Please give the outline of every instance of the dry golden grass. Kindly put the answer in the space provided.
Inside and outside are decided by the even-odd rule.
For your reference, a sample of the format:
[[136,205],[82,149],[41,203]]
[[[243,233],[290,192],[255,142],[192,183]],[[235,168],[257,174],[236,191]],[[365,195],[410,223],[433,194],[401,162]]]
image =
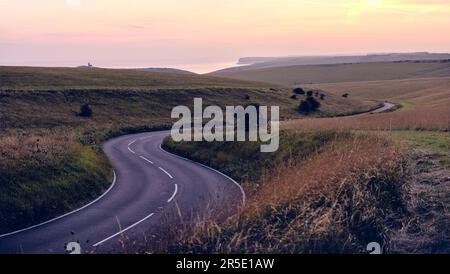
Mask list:
[[403,190],[407,175],[406,165],[400,152],[395,145],[380,137],[363,135],[350,138],[344,141],[340,140],[328,145],[326,149],[300,164],[291,162],[267,171],[260,181],[244,183],[248,194],[248,203],[241,213],[224,223],[217,223],[215,219],[196,221],[194,227],[190,229],[183,228],[174,232],[167,246],[157,252],[202,253],[343,253],[347,252],[356,253],[365,252],[365,246],[372,241],[383,243],[388,241],[390,229],[396,224],[396,216],[404,211]]
[[61,158],[66,155],[77,146],[76,139],[73,133],[68,133],[64,134],[58,133],[49,133],[41,135],[31,134],[15,134],[3,136],[0,136],[0,170],[20,168],[26,163],[30,163],[35,160],[43,162],[52,158]]
[[282,123],[282,128],[287,129],[300,129],[304,130],[325,129],[343,129],[366,130],[427,130],[450,131],[450,107],[446,106],[440,106],[438,107],[422,107],[401,111],[377,114],[367,114],[354,116],[317,119],[303,119],[286,121]]

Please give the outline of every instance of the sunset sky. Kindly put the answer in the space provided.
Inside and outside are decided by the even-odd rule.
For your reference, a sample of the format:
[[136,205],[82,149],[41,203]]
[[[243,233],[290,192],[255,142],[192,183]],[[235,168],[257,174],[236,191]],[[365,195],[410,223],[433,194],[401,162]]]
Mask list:
[[91,61],[97,66],[110,67],[179,67],[201,72],[229,65],[240,57],[249,56],[274,56],[426,51],[435,52],[450,52],[450,1],[441,0],[278,0],[39,0],[0,0],[0,65],[78,66]]

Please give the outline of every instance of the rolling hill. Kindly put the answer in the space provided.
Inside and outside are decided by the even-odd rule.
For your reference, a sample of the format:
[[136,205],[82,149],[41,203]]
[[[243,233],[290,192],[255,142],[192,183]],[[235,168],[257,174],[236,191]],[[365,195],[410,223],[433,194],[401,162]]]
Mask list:
[[415,61],[393,62],[361,63],[335,64],[313,65],[303,65],[276,67],[260,68],[247,67],[241,70],[227,70],[211,73],[210,75],[250,81],[262,81],[279,84],[296,85],[326,83],[351,82],[385,80],[392,80],[412,78],[439,77],[450,76],[450,61],[446,60],[440,61]]

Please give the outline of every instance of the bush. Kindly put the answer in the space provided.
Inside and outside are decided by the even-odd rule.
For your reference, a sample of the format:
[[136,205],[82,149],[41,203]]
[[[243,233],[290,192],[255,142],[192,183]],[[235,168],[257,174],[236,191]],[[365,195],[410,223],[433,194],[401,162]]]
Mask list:
[[350,94],[346,93],[342,95],[342,97],[347,98],[350,96],[348,95]]
[[311,111],[315,111],[318,110],[321,104],[313,97],[308,97],[307,100],[308,104],[309,102],[310,109]]
[[85,104],[80,107],[80,116],[85,117],[91,117],[93,113],[93,112],[90,106],[88,105],[90,104]]
[[298,98],[296,94],[295,94],[290,97],[291,99],[296,100]]
[[319,97],[319,92],[315,92],[315,97]]
[[325,98],[325,94],[320,94],[320,100],[324,100]]
[[307,114],[311,112],[317,111],[320,107],[321,104],[313,97],[309,97],[305,100],[300,101],[299,110],[301,113],[305,113]]
[[312,97],[314,92],[312,91],[308,91],[307,94],[308,97]]
[[308,114],[311,110],[309,102],[305,100],[302,100],[300,103],[299,110],[300,112]]
[[246,100],[250,100],[251,99],[250,95],[246,95],[245,98]]
[[305,95],[305,92],[303,88],[296,88],[292,91],[296,94],[301,95]]

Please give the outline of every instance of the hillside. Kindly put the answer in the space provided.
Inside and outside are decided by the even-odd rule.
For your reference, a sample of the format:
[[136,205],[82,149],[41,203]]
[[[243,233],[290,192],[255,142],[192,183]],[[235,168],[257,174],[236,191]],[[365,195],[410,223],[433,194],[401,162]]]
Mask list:
[[307,87],[312,88],[324,89],[331,93],[338,95],[344,92],[349,93],[351,98],[378,100],[388,100],[397,103],[402,104],[405,108],[409,108],[413,106],[450,106],[450,77],[439,77],[437,78],[424,78],[395,80],[379,81],[353,82],[331,83],[327,84],[307,85]]
[[260,68],[252,69],[248,67],[239,71],[227,70],[211,73],[210,75],[225,77],[242,80],[259,81],[263,81],[271,83],[292,85],[305,84],[331,83],[386,80],[393,80],[410,78],[441,77],[450,76],[450,61],[431,61],[415,62],[409,61],[406,62],[358,63],[319,65],[302,65],[278,67]]
[[215,77],[196,75],[141,71],[126,69],[77,68],[55,68],[33,67],[3,67],[0,67],[0,90],[50,90],[73,89],[135,89],[160,88],[193,88],[216,87],[270,87],[271,85],[259,83],[254,83],[246,81],[239,81]]
[[235,72],[239,71],[250,70],[273,67],[280,67],[304,65],[313,65],[336,64],[359,63],[388,62],[417,61],[427,61],[446,60],[450,59],[450,53],[439,53],[417,52],[415,53],[385,53],[361,55],[344,55],[304,56],[274,57],[245,57],[239,59],[238,64],[247,66],[239,67],[234,67],[222,70],[221,71]]
[[194,75],[195,73],[185,70],[178,69],[172,68],[139,68],[133,70],[148,72],[166,73],[181,74]]

